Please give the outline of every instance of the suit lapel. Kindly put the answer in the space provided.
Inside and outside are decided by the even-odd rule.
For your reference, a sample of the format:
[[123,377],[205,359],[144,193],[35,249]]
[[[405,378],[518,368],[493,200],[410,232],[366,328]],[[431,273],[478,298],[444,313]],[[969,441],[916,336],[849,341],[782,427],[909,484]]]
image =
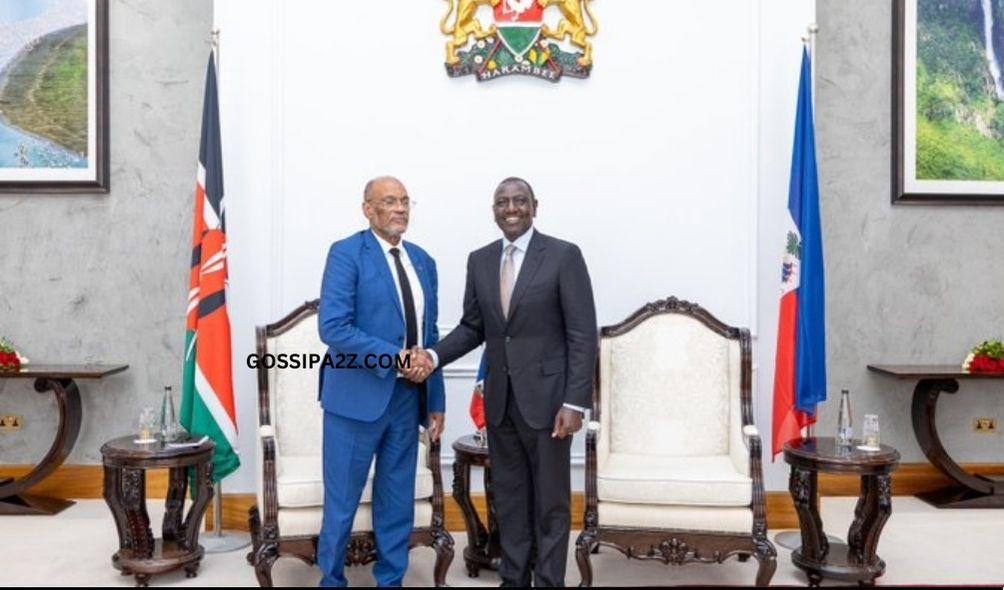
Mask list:
[[381,277],[387,292],[394,304],[394,306],[402,321],[404,321],[404,316],[400,301],[397,292],[397,287],[394,283],[393,275],[391,273],[386,256],[370,229],[365,232],[365,244],[369,252],[371,262],[375,267],[378,273]]
[[519,304],[520,300],[531,283],[544,258],[544,253],[545,247],[544,240],[540,232],[535,230],[531,239],[517,278],[510,303],[509,316],[507,321],[513,317]]
[[498,240],[489,250],[489,260],[483,265],[486,270],[490,297],[491,307],[503,324],[506,320],[502,310],[501,304],[500,283],[500,275],[502,248],[503,240]]

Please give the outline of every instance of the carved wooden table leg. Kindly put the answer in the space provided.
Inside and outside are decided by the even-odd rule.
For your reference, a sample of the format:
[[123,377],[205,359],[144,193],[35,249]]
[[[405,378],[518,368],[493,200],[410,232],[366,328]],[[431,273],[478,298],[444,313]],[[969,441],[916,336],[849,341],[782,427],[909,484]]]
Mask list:
[[802,544],[799,550],[802,556],[808,559],[816,561],[823,561],[828,553],[829,547],[818,510],[818,495],[817,472],[799,468],[793,468],[790,475],[789,486],[791,494],[799,520],[802,539]]
[[183,524],[184,540],[183,548],[188,551],[198,553],[198,558],[184,566],[188,578],[195,577],[201,562],[203,550],[198,543],[199,527],[214,493],[213,482],[213,474],[214,466],[212,460],[193,466],[196,474],[194,486],[194,499]]
[[848,558],[852,561],[858,563],[867,563],[864,558],[862,549],[866,524],[873,518],[877,503],[875,495],[877,490],[873,483],[873,477],[861,477],[860,484],[860,495],[854,511],[855,517],[848,531],[847,543],[850,547]]
[[[501,562],[501,543],[498,522],[498,518],[494,500],[495,498],[492,471],[489,466],[485,466],[483,470],[484,474],[483,478],[486,496],[487,512],[487,534],[485,552],[490,561],[490,568],[497,571]],[[536,554],[535,550],[531,552],[531,557]]]
[[162,528],[162,536],[165,546],[172,544],[176,546],[184,539],[181,535],[185,496],[187,491],[187,468],[170,468],[168,479],[168,486],[165,503],[165,511]]
[[150,559],[153,555],[155,545],[145,501],[145,472],[141,469],[116,468],[105,466],[105,499],[115,519],[120,541],[120,549],[112,558],[113,565],[121,570],[124,575],[133,574],[138,586],[146,586],[150,576],[141,572],[135,572],[130,568],[122,564],[123,560]]
[[891,513],[891,481],[889,475],[868,475],[861,478],[861,493],[855,514],[855,519],[850,528],[848,535],[848,560],[874,572],[873,577],[859,581],[863,585],[873,585],[875,579],[884,572],[885,564],[876,554],[878,541],[882,530]]
[[126,523],[132,543],[130,550],[134,557],[147,558],[152,556],[154,545],[154,541],[146,505],[145,486],[145,471],[141,469],[121,469],[121,485],[120,492],[126,519]]
[[464,551],[464,559],[469,577],[478,577],[480,568],[486,558],[487,533],[470,498],[470,479],[471,467],[469,463],[458,456],[454,461],[453,497],[461,509],[468,537],[468,544]]
[[116,568],[120,568],[123,575],[131,575],[128,570],[119,566],[120,555],[122,551],[131,550],[133,543],[121,492],[122,486],[122,470],[114,467],[104,466],[104,485],[103,496],[112,513],[118,533],[120,550],[112,556],[112,561]]

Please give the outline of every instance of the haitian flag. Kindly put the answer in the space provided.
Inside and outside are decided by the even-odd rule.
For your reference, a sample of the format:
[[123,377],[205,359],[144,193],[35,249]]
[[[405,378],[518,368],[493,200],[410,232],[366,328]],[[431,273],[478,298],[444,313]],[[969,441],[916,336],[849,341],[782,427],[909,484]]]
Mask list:
[[544,10],[537,0],[502,0],[494,7],[494,17],[499,36],[503,43],[515,57],[520,57],[532,47],[540,35],[543,24],[543,14]]
[[237,429],[232,377],[230,324],[226,306],[227,263],[222,159],[216,74],[213,54],[211,54],[207,71],[193,221],[189,299],[188,303],[182,397],[179,422],[194,436],[208,435],[215,443],[213,482],[217,482],[237,469],[240,463],[237,453]]
[[803,49],[788,204],[788,226],[782,270],[782,283],[775,369],[773,409],[772,454],[776,457],[786,443],[802,437],[802,429],[816,422],[816,405],[826,399],[824,276],[811,88],[811,65],[807,50]]
[[477,429],[482,431],[486,426],[486,422],[484,406],[484,383],[486,375],[486,355],[483,354],[480,362],[474,391],[473,391],[469,408],[469,413]]

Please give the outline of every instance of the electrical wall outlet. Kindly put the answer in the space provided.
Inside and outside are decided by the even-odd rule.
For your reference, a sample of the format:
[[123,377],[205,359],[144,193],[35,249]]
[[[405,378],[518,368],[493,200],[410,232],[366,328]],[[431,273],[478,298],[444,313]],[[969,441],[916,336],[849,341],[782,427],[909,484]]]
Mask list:
[[973,420],[973,432],[980,434],[996,434],[998,431],[998,422],[995,418],[989,417],[978,417]]
[[0,433],[8,433],[20,430],[23,426],[23,417],[18,415],[4,415],[0,417]]

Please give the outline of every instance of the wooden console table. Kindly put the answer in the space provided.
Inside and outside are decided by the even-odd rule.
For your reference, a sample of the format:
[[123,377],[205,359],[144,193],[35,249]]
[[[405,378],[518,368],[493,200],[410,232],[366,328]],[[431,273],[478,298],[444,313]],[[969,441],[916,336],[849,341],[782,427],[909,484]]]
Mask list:
[[935,418],[937,401],[942,392],[952,394],[959,390],[959,380],[990,379],[1004,379],[1004,374],[964,373],[959,365],[868,365],[869,370],[902,380],[916,380],[911,409],[913,429],[919,445],[930,462],[941,472],[957,484],[940,490],[919,494],[918,497],[939,508],[1004,508],[1004,481],[967,473],[949,455],[942,444],[937,431]]
[[75,443],[81,426],[81,406],[78,388],[74,379],[98,379],[127,370],[128,365],[63,365],[30,363],[15,372],[0,372],[0,379],[34,379],[34,390],[39,393],[52,392],[57,404],[59,420],[55,438],[49,450],[41,461],[27,474],[19,478],[0,479],[0,515],[55,514],[74,504],[69,500],[28,495],[26,492],[50,475],[66,460]]

